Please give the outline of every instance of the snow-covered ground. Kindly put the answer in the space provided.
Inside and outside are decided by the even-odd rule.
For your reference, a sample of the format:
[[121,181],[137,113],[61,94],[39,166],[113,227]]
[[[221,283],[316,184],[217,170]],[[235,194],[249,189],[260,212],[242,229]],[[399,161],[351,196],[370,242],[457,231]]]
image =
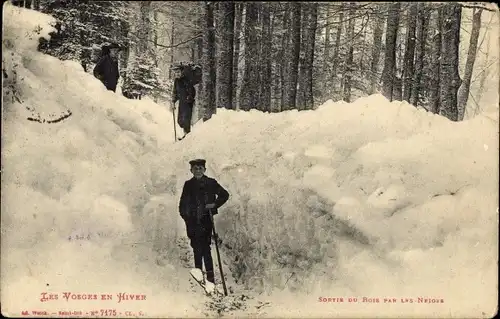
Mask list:
[[[401,102],[390,103],[378,94],[349,103],[327,102],[314,111],[269,114],[220,110],[209,122],[196,124],[192,133],[181,142],[173,143],[172,115],[166,106],[147,100],[130,100],[108,91],[76,62],[63,62],[35,51],[39,36],[48,34],[50,17],[6,4],[4,10],[3,63],[10,80],[14,82],[22,104],[3,93],[2,124],[1,306],[3,315],[19,315],[23,310],[72,311],[98,311],[108,309],[155,317],[198,317],[207,313],[201,291],[190,286],[186,258],[183,224],[176,211],[182,183],[190,177],[187,161],[195,157],[207,158],[208,175],[216,177],[232,196],[217,217],[217,228],[225,244],[221,248],[230,287],[237,293],[251,296],[244,308],[231,315],[286,317],[322,316],[487,317],[496,312],[498,243],[498,98],[482,108],[488,112],[458,124]],[[57,124],[43,124],[26,120],[33,111],[48,119],[69,109],[73,115]],[[65,300],[62,293],[113,294],[113,300]],[[146,300],[117,302],[118,292],[146,295]],[[40,301],[43,292],[59,295],[57,300]],[[418,297],[432,299],[438,303],[418,303]],[[343,302],[324,302],[324,298],[343,298]],[[358,302],[348,302],[350,297],[358,298]],[[383,298],[398,300],[387,304]]]

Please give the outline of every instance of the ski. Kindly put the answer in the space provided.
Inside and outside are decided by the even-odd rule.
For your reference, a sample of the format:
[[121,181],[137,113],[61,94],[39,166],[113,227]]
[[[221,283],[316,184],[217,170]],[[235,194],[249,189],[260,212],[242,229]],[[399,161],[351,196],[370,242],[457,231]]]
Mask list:
[[207,295],[211,295],[215,292],[215,288],[213,284],[204,280],[204,278],[203,274],[200,269],[194,268],[192,269],[191,269],[190,273],[192,277],[204,290]]
[[220,287],[217,287],[212,283],[205,280],[203,274],[200,269],[194,268],[192,269],[191,269],[190,273],[192,277],[204,290],[207,296],[211,296],[222,295],[222,292],[220,291]]

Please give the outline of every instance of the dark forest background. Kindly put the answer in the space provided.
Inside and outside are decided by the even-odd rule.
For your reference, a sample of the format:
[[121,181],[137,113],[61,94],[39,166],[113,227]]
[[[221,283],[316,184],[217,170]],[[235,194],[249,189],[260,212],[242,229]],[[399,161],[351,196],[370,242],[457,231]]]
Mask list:
[[98,58],[101,45],[111,42],[117,43],[125,49],[120,53],[121,89],[131,96],[152,96],[156,101],[168,99],[172,84],[170,69],[172,63],[191,61],[202,65],[204,79],[198,86],[197,115],[207,121],[219,108],[276,112],[294,109],[309,110],[329,99],[349,102],[361,96],[380,93],[390,100],[403,100],[457,122],[481,112],[481,101],[488,85],[495,84],[498,67],[497,41],[498,13],[483,3],[442,3],[286,2],[191,2],[39,0],[13,2],[52,15],[58,19],[57,32],[49,42],[41,43],[40,50],[59,58],[78,60],[89,73]]

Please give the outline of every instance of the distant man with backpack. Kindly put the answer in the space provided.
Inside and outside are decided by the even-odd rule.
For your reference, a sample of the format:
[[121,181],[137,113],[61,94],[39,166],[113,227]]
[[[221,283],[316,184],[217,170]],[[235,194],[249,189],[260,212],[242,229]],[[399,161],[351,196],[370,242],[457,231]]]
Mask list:
[[194,86],[186,74],[186,68],[181,66],[173,67],[174,75],[174,85],[172,99],[172,103],[174,106],[176,102],[179,101],[178,113],[178,119],[177,119],[179,126],[184,130],[184,136],[179,139],[182,139],[190,132],[191,128],[192,115],[194,103],[196,95],[196,90]]
[[184,132],[184,136],[180,138],[181,141],[191,130],[191,125],[193,109],[196,96],[196,90],[194,86],[196,84],[201,80],[201,74],[198,74],[197,70],[201,70],[201,68],[196,68],[191,65],[177,65],[172,68],[175,77],[172,98],[172,110],[175,110],[175,103],[179,100],[178,115],[177,122]]
[[102,54],[100,59],[97,63],[93,71],[94,76],[100,80],[108,90],[116,92],[116,89],[119,77],[119,70],[118,66],[117,55],[120,48],[116,45],[104,45],[102,48]]

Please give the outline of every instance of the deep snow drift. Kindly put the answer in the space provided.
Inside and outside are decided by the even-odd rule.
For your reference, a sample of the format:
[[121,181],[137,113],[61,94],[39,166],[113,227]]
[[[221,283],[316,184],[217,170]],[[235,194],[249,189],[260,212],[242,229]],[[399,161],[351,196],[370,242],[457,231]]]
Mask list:
[[[185,233],[176,209],[182,182],[190,177],[187,161],[197,156],[207,158],[208,175],[216,177],[232,196],[217,218],[217,227],[224,242],[223,253],[236,285],[249,288],[270,306],[237,314],[241,316],[407,316],[438,317],[490,316],[496,309],[498,218],[498,100],[491,101],[494,111],[457,124],[402,102],[389,102],[377,94],[349,104],[328,102],[313,111],[269,114],[220,110],[209,122],[196,124],[191,135],[173,144],[172,115],[165,106],[146,100],[129,100],[105,90],[101,84],[74,62],[63,62],[35,51],[37,36],[25,37],[40,24],[45,35],[50,17],[37,13],[4,5],[3,61],[11,82],[17,69],[16,87],[23,104],[4,98],[2,144],[2,246],[1,301],[3,314],[15,315],[24,310],[89,310],[111,308],[144,313],[148,316],[201,316],[202,297],[187,288],[188,275],[181,268],[176,240]],[[79,300],[67,302],[64,298],[40,303],[41,292],[114,294],[114,301]],[[26,106],[47,117],[71,109],[72,116],[57,124],[42,124],[25,120],[31,115]],[[122,292],[147,295],[146,300],[116,304],[116,294]],[[418,297],[441,300],[445,303],[416,303]],[[344,303],[320,302],[319,298],[344,298]],[[363,297],[378,298],[380,303],[363,303]],[[384,298],[396,298],[398,303],[384,304]],[[349,297],[358,297],[358,303],[347,303]],[[401,303],[404,298],[413,299],[414,303]]]

